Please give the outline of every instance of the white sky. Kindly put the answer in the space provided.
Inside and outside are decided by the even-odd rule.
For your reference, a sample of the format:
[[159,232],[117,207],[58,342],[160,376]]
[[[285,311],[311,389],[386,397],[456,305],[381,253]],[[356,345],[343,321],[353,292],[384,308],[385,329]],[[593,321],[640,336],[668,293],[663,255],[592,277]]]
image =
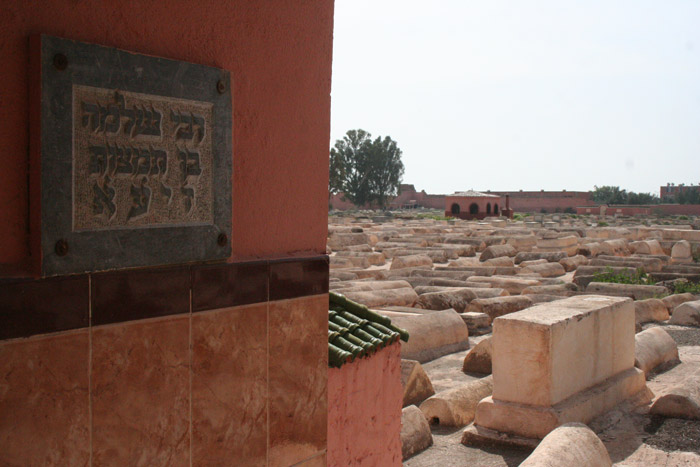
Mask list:
[[627,190],[656,193],[665,183],[700,183],[700,1],[666,0],[507,0],[433,0],[336,0],[333,61],[331,146],[350,129],[362,128],[377,136],[391,136],[403,151],[404,181],[430,193],[449,193],[460,190],[592,190],[594,185],[616,185]]

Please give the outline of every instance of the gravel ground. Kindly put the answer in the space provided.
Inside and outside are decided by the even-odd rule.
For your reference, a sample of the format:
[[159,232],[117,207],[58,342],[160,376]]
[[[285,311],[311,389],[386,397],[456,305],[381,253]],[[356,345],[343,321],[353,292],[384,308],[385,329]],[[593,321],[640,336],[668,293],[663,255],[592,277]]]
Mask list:
[[498,449],[469,447],[461,444],[462,428],[433,427],[432,431],[434,444],[427,450],[420,453],[405,461],[403,465],[409,467],[439,467],[468,466],[491,467],[517,467],[532,451],[509,448]]
[[667,419],[660,416],[650,415],[648,424],[644,427],[644,431],[651,436],[645,439],[645,444],[651,445],[664,451],[679,451],[694,452],[700,454],[700,422],[694,420],[672,419]]
[[666,323],[655,323],[653,322],[643,325],[643,329],[647,329],[653,327],[661,327],[673,337],[679,347],[684,346],[700,346],[700,328],[696,328],[683,326],[673,325]]

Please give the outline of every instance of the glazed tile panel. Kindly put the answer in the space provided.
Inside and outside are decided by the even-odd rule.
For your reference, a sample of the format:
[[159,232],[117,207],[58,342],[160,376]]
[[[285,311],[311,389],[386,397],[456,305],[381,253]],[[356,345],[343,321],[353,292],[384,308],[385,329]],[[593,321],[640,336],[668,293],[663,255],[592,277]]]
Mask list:
[[132,270],[40,280],[5,280],[0,283],[0,409],[0,465],[293,465],[320,465],[325,464],[327,396],[328,257]]
[[90,452],[88,357],[89,353],[89,338],[87,329],[27,340],[17,340],[0,343],[0,465],[87,465]]
[[267,453],[267,365],[268,353],[267,330],[267,303],[196,313],[192,319],[192,443],[193,463],[197,465],[215,465],[222,459],[235,459],[239,465],[265,465]]
[[327,377],[328,357],[327,346],[328,324],[328,298],[326,294],[299,299],[270,302],[270,360],[269,364],[270,410],[270,453],[269,466],[279,466],[293,464],[309,458],[325,448],[327,435]]
[[93,461],[95,465],[189,465],[189,315],[101,327],[93,330],[92,345],[92,363]]

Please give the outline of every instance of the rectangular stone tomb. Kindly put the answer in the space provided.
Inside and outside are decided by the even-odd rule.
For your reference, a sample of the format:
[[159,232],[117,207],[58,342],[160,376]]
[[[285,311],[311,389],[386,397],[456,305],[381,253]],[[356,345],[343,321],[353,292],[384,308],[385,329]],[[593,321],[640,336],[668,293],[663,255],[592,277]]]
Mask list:
[[495,319],[493,323],[492,354],[493,378],[493,395],[481,401],[477,407],[474,425],[467,428],[463,440],[467,444],[480,437],[508,437],[528,439],[541,438],[562,423],[577,421],[585,423],[625,400],[647,392],[644,374],[634,367],[635,337],[635,315],[633,303],[628,297],[577,296],[560,301],[545,303]]
[[229,72],[206,66],[145,55],[43,35],[32,37],[31,72],[31,200],[32,244],[41,274],[45,276],[132,267],[172,264],[228,258],[231,251],[232,96]]

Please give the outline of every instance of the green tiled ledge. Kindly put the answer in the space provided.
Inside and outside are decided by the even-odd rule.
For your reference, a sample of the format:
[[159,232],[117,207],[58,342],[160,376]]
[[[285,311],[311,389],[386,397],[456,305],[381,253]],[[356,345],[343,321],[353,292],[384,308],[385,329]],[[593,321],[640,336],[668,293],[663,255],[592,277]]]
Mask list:
[[393,325],[390,319],[370,310],[365,306],[352,301],[337,293],[329,292],[329,327],[328,332],[329,366],[339,368],[345,363],[352,361],[356,358],[371,354],[384,347],[400,339],[408,342],[408,332]]

